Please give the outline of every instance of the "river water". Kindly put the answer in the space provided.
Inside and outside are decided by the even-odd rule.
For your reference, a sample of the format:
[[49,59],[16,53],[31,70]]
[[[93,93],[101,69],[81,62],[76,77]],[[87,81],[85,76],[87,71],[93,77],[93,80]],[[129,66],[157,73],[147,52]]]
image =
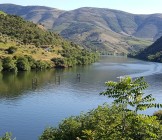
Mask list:
[[[99,92],[105,91],[106,88],[104,84],[107,81],[111,80],[115,81],[119,81],[118,77],[123,76],[129,75],[134,78],[144,76],[145,80],[150,84],[149,88],[144,92],[147,94],[151,93],[156,98],[156,102],[162,103],[162,64],[158,63],[151,62],[147,62],[135,59],[123,57],[103,56],[100,61],[88,66],[79,66],[72,68],[67,69],[53,70],[26,72],[21,72],[16,74],[8,73],[4,73],[0,74],[0,135],[4,134],[7,131],[12,133],[16,140],[37,140],[42,133],[44,129],[50,126],[56,127],[60,121],[67,117],[74,115],[78,115],[82,112],[86,112],[106,102],[111,104],[112,100],[107,98],[103,96],[99,96]],[[151,109],[143,112],[143,113],[152,115],[156,109]]]

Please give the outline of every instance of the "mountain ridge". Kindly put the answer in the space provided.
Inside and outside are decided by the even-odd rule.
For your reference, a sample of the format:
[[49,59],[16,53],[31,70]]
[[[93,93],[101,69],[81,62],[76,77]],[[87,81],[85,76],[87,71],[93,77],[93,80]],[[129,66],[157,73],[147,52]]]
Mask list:
[[[162,28],[160,24],[162,23],[162,14],[154,13],[156,14],[132,14],[127,12],[115,10],[113,9],[101,8],[85,7],[67,11],[57,9],[43,6],[18,6],[18,8],[13,8],[12,14],[15,14],[20,16],[35,23],[40,23],[44,25],[48,29],[55,31],[64,37],[71,40],[83,45],[88,48],[104,50],[111,51],[126,52],[126,53],[134,51],[138,51],[142,48],[143,49],[147,46],[151,44],[153,40],[155,40],[162,35]],[[11,10],[14,5],[10,6],[10,4],[0,4],[0,10],[10,14]],[[142,41],[142,44],[138,43]]]

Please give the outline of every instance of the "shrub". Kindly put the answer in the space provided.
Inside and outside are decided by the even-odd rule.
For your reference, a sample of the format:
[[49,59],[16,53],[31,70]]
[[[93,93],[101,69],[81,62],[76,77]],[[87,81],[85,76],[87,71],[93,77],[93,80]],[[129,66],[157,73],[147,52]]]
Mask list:
[[18,70],[23,71],[27,71],[31,69],[30,65],[27,58],[23,57],[19,57],[17,60],[17,66]]
[[10,71],[17,72],[17,68],[15,62],[15,61],[14,59],[13,61],[11,57],[7,57],[3,59],[3,64],[2,64],[4,72],[5,71]]
[[66,67],[66,63],[64,58],[52,58],[51,61],[54,62],[55,67]]
[[141,140],[154,139],[159,140],[161,139],[162,127],[159,122],[154,116],[138,115],[132,111],[128,112],[125,115],[125,131],[128,133],[123,133],[123,113],[124,113],[122,105],[117,106],[115,105],[112,106],[104,105],[92,110],[85,114],[82,114],[78,116],[74,117],[70,117],[66,119],[59,124],[58,128],[55,128],[51,127],[46,129],[40,137],[40,140],[74,140],[78,139],[85,140],[119,140],[123,139],[123,140],[127,139],[134,140]]
[[9,53],[7,54],[12,54],[16,52],[17,50],[17,48],[13,46],[9,47],[6,51]]
[[48,63],[46,61],[42,61],[38,60],[40,61],[36,61],[35,65],[36,63],[36,69],[41,70],[46,69],[50,67]]

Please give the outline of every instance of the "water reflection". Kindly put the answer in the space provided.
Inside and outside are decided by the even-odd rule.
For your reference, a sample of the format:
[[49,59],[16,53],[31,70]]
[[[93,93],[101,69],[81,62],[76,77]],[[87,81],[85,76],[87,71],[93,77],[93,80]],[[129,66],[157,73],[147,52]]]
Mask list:
[[2,73],[0,73],[0,98],[13,98],[19,96],[24,93],[27,93],[24,91],[32,90],[38,88],[39,88],[49,81],[55,74],[55,71],[53,70],[48,70],[44,71],[38,71],[26,72],[10,73],[6,72]]

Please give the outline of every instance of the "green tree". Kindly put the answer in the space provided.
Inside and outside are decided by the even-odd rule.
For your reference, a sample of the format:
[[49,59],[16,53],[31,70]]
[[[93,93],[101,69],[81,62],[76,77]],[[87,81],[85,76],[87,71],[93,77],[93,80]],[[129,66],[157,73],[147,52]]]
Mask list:
[[141,91],[145,89],[148,87],[148,84],[145,82],[143,77],[138,78],[134,80],[133,81],[131,77],[123,77],[120,82],[117,82],[109,81],[105,83],[107,87],[107,90],[104,92],[100,93],[100,95],[108,96],[110,98],[114,98],[114,103],[119,104],[123,104],[127,110],[128,105],[129,106],[133,107],[135,112],[137,113],[138,110],[145,110],[152,107],[160,107],[161,105],[162,104],[151,103],[156,99],[152,97],[152,94],[151,94],[144,96],[144,92]]
[[2,70],[7,71],[17,72],[17,68],[15,62],[16,61],[11,59],[13,58],[9,57],[5,57],[7,58],[4,58],[2,62],[3,62],[3,66],[2,64],[3,68],[4,69]]
[[16,65],[17,65],[18,70],[23,71],[29,71],[31,69],[30,64],[28,61],[28,59],[24,57],[18,57]]
[[161,140],[162,128],[158,120],[156,120],[156,117],[134,114],[136,113],[132,111],[128,112],[126,121],[126,125],[125,129],[127,133],[126,132],[124,136],[123,134],[122,127],[123,120],[122,119],[123,110],[124,112],[122,105],[115,105],[111,106],[104,104],[106,105],[100,106],[99,106],[95,109],[92,110],[87,113],[76,116],[70,117],[64,120],[59,124],[58,128],[55,128],[51,127],[46,129],[40,137],[40,140],[74,140],[78,139],[85,140],[148,140],[152,139],[157,140]]
[[123,112],[122,119],[123,117],[122,124],[122,137],[125,137],[126,133],[127,133],[126,128],[127,124],[128,112],[129,111],[131,110],[127,108],[130,106],[134,108],[134,112],[133,117],[138,117],[137,113],[139,109],[140,110],[145,110],[152,107],[160,107],[162,106],[161,104],[151,103],[156,99],[153,98],[151,94],[144,96],[144,93],[141,91],[148,87],[148,84],[145,82],[143,77],[138,78],[134,80],[133,81],[131,77],[123,77],[120,82],[116,82],[110,81],[106,82],[107,90],[104,92],[100,93],[100,95],[108,96],[110,98],[114,98],[114,103],[117,104],[122,104],[123,106]]

